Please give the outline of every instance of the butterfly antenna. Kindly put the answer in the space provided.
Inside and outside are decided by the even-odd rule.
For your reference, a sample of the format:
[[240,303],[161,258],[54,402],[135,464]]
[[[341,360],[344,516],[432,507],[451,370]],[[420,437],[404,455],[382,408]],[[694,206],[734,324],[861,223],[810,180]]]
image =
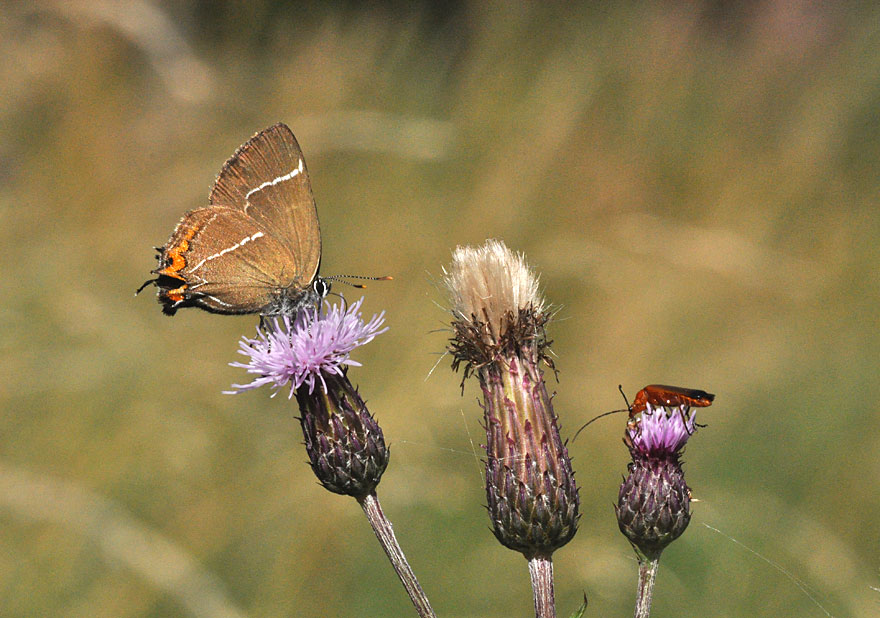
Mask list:
[[353,275],[335,275],[324,278],[329,281],[338,281],[359,289],[365,289],[366,285],[351,282],[345,279],[357,279],[377,281],[393,280],[393,276],[382,276],[378,277]]

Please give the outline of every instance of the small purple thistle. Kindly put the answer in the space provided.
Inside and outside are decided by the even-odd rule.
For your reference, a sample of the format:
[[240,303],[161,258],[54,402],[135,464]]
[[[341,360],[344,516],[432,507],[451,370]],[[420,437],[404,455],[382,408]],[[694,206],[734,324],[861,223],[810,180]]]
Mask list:
[[249,384],[232,384],[235,390],[226,392],[232,394],[254,389],[269,384],[276,391],[290,383],[290,398],[303,385],[308,386],[308,392],[312,393],[319,382],[326,394],[327,388],[325,376],[342,376],[346,366],[361,366],[349,356],[354,349],[371,341],[378,335],[384,333],[384,311],[365,323],[360,312],[363,298],[344,309],[339,305],[324,304],[324,312],[317,308],[301,311],[292,322],[288,316],[273,319],[265,331],[258,327],[255,339],[244,337],[240,343],[239,353],[249,357],[249,363],[234,362],[231,366],[246,369],[248,373],[258,376]]
[[[670,406],[652,405],[649,401],[642,412],[635,415],[628,421],[623,440],[629,449],[632,460],[628,467],[628,473],[621,486],[615,510],[620,530],[627,537],[635,551],[639,562],[639,577],[635,616],[641,618],[649,616],[655,579],[662,551],[685,531],[690,521],[690,490],[686,483],[680,459],[681,452],[688,440],[696,431],[695,411],[688,405]],[[707,399],[711,404],[714,394]]]
[[645,456],[652,457],[659,457],[678,453],[685,445],[688,440],[696,431],[697,427],[695,421],[696,410],[689,414],[690,407],[683,405],[676,408],[655,407],[648,403],[639,421],[628,426],[627,431],[633,449]]
[[696,429],[694,414],[689,406],[666,407],[647,404],[645,411],[630,419],[627,425],[624,440],[630,451],[632,461],[628,467],[628,474],[620,489],[618,503],[615,508],[620,528],[640,554],[650,558],[658,558],[663,549],[685,531],[690,519],[690,491],[685,481],[680,459],[681,450]]

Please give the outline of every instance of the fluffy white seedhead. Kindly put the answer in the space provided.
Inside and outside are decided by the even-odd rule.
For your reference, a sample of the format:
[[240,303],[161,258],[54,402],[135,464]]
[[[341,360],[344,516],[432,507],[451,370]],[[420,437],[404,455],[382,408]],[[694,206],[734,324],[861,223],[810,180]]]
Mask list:
[[453,312],[457,320],[488,322],[494,334],[500,334],[511,325],[508,320],[519,315],[523,309],[535,314],[544,314],[545,305],[539,287],[538,279],[526,262],[523,254],[514,253],[501,241],[490,239],[478,247],[456,247],[451,266],[444,270],[444,282],[450,293]]

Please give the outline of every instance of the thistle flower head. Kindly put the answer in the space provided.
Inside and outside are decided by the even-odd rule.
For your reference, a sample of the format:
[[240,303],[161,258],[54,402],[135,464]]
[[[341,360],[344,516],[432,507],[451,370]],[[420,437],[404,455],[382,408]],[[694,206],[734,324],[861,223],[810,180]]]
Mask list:
[[523,254],[511,252],[502,241],[489,240],[480,247],[457,247],[453,254],[452,264],[444,270],[444,284],[449,291],[455,336],[450,347],[454,359],[453,366],[456,370],[460,363],[465,363],[465,378],[475,368],[529,348],[536,357],[545,360],[552,368],[552,364],[543,352],[548,344],[544,328],[549,318],[545,302],[539,290],[538,278],[526,262]]
[[349,357],[353,350],[371,341],[388,328],[383,328],[384,312],[374,316],[368,323],[363,320],[361,312],[362,298],[346,309],[339,305],[324,304],[324,311],[310,308],[300,312],[293,321],[287,316],[269,321],[267,329],[258,328],[256,338],[242,338],[239,353],[249,357],[248,363],[230,363],[235,367],[243,368],[258,377],[248,384],[233,384],[234,393],[269,385],[277,391],[290,383],[290,397],[304,384],[311,393],[319,382],[326,394],[327,388],[325,377],[331,375],[341,376],[346,366],[361,366]]
[[453,254],[452,266],[444,270],[444,282],[451,296],[454,335],[449,344],[455,370],[464,363],[464,379],[476,373],[483,393],[484,425],[487,433],[486,488],[488,509],[496,537],[506,547],[522,553],[528,558],[547,557],[574,537],[577,527],[579,504],[578,490],[567,449],[560,436],[559,427],[539,364],[542,360],[552,367],[544,351],[548,344],[544,329],[548,319],[545,303],[538,290],[538,279],[527,265],[522,254],[515,254],[499,241],[491,240],[479,247],[458,247]]
[[291,396],[295,395],[301,414],[300,420],[312,469],[323,486],[331,492],[363,498],[375,489],[389,461],[389,455],[381,428],[369,412],[357,389],[350,382],[347,375],[348,367],[361,365],[349,357],[351,352],[387,330],[383,328],[384,312],[365,322],[361,316],[362,299],[345,309],[325,302],[324,311],[310,308],[300,312],[293,321],[285,317],[268,322],[253,339],[245,338],[240,343],[240,353],[249,357],[249,363],[231,363],[258,376],[249,384],[233,385],[237,392],[268,385],[277,391],[289,384]]
[[677,456],[688,440],[696,432],[697,426],[695,420],[696,410],[691,411],[688,406],[683,405],[672,408],[661,406],[655,407],[648,402],[646,409],[635,422],[631,422],[626,428],[628,439],[624,441],[643,457],[652,457]]
[[624,437],[624,442],[630,450],[632,461],[628,467],[628,473],[620,488],[618,502],[615,508],[620,530],[629,540],[639,556],[654,560],[658,559],[663,549],[683,533],[690,521],[690,490],[686,483],[680,459],[681,451],[690,437],[696,432],[695,411],[688,405],[669,406],[653,405],[649,402],[643,411],[629,420]]

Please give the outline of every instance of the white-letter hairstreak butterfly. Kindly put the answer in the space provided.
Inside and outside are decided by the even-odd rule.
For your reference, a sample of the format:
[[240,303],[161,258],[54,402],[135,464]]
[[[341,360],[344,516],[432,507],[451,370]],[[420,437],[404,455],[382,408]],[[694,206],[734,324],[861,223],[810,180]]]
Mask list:
[[279,123],[261,131],[241,146],[223,166],[209,195],[209,205],[185,213],[158,256],[157,278],[147,281],[138,292],[150,283],[155,283],[164,314],[172,315],[180,308],[194,306],[213,313],[228,314],[294,315],[298,310],[316,303],[329,292],[330,282],[318,276],[321,254],[321,238],[316,208],[302,152],[292,132],[286,125]]

